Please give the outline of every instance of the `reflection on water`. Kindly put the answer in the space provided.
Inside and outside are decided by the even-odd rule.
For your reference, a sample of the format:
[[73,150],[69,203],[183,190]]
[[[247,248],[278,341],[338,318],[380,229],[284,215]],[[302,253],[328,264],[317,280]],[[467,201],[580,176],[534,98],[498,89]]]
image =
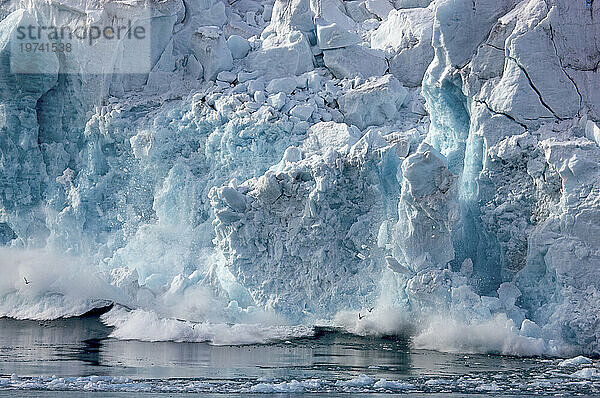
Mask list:
[[527,366],[529,361],[503,357],[486,357],[484,362],[470,361],[461,356],[423,351],[411,351],[407,340],[397,339],[362,338],[321,329],[311,338],[266,345],[232,346],[214,346],[198,343],[120,341],[109,338],[110,329],[101,323],[97,317],[87,317],[40,322],[0,319],[0,374],[15,374],[23,376],[46,375],[70,376],[79,375],[112,375],[136,377],[189,377],[213,379],[227,379],[265,377],[286,378],[336,377],[376,371],[378,377],[398,378],[404,375],[441,375],[465,372],[506,369]]
[[335,376],[343,373],[354,374],[370,368],[397,375],[408,372],[411,367],[411,356],[407,340],[389,339],[368,339],[322,330],[314,338],[297,340],[266,345],[232,346],[212,346],[207,344],[191,343],[120,341],[109,338],[110,330],[95,317],[36,322],[0,319],[0,373],[7,375],[15,373],[21,376],[50,375],[66,376],[83,375],[110,375],[146,377],[191,377],[213,379],[227,379],[263,377],[295,377],[302,378],[328,375]]
[[101,354],[103,342],[111,331],[96,318],[78,319],[63,319],[52,321],[20,321],[4,318],[0,320],[0,371],[4,374],[40,374],[41,369],[47,368],[49,372],[57,371],[61,374],[61,369],[72,372],[85,372],[86,367],[101,367]]

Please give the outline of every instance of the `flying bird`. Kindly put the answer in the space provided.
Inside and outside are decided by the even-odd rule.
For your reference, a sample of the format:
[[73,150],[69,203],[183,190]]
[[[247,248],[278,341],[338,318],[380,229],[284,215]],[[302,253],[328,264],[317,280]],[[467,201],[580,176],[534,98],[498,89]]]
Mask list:
[[25,278],[27,277],[23,277],[24,280],[26,285],[30,284],[30,282]]
[[360,315],[362,314],[358,313],[358,314],[358,319],[360,320],[364,318],[365,317]]

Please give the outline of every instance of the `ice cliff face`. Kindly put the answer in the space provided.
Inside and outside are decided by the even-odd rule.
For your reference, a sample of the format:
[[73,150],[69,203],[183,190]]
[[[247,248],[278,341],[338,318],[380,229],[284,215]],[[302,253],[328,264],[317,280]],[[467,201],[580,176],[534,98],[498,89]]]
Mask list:
[[[236,2],[176,0],[102,3],[74,1],[3,4],[0,25],[0,172],[0,241],[5,247],[0,265],[11,280],[0,287],[2,314],[33,318],[80,312],[102,298],[166,316],[214,322],[311,323],[330,319],[358,333],[399,331],[399,323],[384,320],[392,312],[416,333],[415,344],[425,347],[535,354],[600,353],[600,149],[599,4],[562,0],[487,1],[289,0]],[[150,45],[148,54],[124,41],[98,57],[98,47],[80,45],[69,57],[51,52],[23,53],[16,50],[20,26],[58,24],[106,24],[123,19],[147,21]],[[66,289],[77,267],[50,266],[57,274],[37,279],[45,253],[51,253],[47,264],[79,263],[86,284],[96,286],[88,293]],[[500,331],[488,345],[466,331],[477,329]],[[147,62],[148,69],[124,74],[133,58]],[[27,73],[15,73],[14,65],[27,65]],[[33,281],[23,286],[22,275]],[[444,334],[449,324],[456,333]]]
[[[454,2],[442,3],[437,7],[433,38],[435,57],[425,76],[423,92],[429,104],[432,123],[427,139],[448,159],[448,167],[460,177],[458,200],[462,209],[462,218],[453,232],[456,266],[468,257],[473,263],[473,273],[479,275],[476,291],[484,293],[504,281],[514,281],[519,289],[519,304],[531,319],[543,326],[542,334],[558,330],[571,343],[591,342],[588,348],[596,351],[596,297],[598,264],[597,249],[599,240],[596,234],[598,212],[593,203],[597,203],[597,169],[598,144],[593,137],[597,112],[598,63],[597,34],[591,31],[599,9],[592,4],[578,6],[574,3],[525,1],[469,5],[464,4],[462,9]],[[595,309],[581,312],[582,306]],[[466,17],[457,20],[457,12]]]

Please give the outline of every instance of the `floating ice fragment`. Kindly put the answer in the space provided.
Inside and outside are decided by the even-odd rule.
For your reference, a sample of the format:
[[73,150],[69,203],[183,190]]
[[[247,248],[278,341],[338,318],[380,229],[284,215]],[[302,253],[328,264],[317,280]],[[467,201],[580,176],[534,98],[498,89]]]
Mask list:
[[593,363],[594,362],[590,359],[586,357],[582,356],[578,356],[573,358],[572,358],[561,361],[558,366],[563,367],[574,367],[582,365],[589,365]]
[[600,378],[600,372],[595,368],[584,368],[570,375],[570,376],[574,378],[587,379],[595,379]]
[[375,382],[372,378],[364,374],[359,375],[359,376],[349,380],[343,381],[341,380],[336,382],[336,385],[340,386],[353,387],[361,387],[373,385]]
[[383,378],[380,378],[374,385],[374,387],[379,388],[394,390],[401,390],[410,389],[415,387],[414,384],[409,383],[395,380],[387,380]]

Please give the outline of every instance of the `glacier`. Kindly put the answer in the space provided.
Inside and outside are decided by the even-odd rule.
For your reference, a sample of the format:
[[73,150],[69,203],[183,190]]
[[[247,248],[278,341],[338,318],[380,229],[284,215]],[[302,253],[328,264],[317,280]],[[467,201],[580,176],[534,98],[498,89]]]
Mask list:
[[[0,240],[0,316],[41,319],[78,315],[111,301],[120,305],[104,317],[118,339],[210,341],[215,344],[261,342],[307,335],[310,325],[333,325],[358,334],[410,334],[416,347],[459,352],[490,352],[521,355],[600,355],[600,50],[599,3],[567,0],[260,0],[147,0],[102,2],[97,0],[13,0],[0,5]],[[74,41],[72,53],[19,51],[20,26],[108,26],[116,20],[144,21],[149,40],[138,45],[122,40],[105,47]]]

